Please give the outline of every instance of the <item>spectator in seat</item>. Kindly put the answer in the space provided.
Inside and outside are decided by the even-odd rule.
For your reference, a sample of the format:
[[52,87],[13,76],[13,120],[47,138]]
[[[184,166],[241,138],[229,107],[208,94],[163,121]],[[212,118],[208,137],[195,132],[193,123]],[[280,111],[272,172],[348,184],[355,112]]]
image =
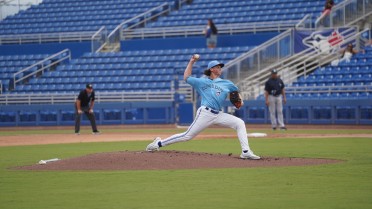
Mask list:
[[212,19],[208,19],[208,23],[204,31],[205,37],[206,37],[207,47],[210,48],[215,48],[217,44],[217,35],[218,31],[217,28],[214,23]]
[[333,61],[331,63],[332,66],[337,66],[339,63],[344,62],[348,62],[346,63],[350,62],[351,59],[354,54],[358,53],[358,51],[354,49],[352,44],[350,42],[350,45],[349,43],[345,49],[341,51],[342,55],[341,58]]

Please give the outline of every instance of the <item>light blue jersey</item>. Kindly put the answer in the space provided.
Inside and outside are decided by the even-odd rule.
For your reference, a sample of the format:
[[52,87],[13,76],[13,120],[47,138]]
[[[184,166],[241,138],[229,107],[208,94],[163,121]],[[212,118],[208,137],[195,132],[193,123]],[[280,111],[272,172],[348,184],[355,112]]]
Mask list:
[[222,78],[217,78],[213,80],[207,77],[197,78],[189,76],[186,80],[186,82],[196,89],[199,94],[200,94],[202,99],[201,101],[201,105],[204,106],[209,107],[215,110],[220,110],[222,109],[221,105],[226,99],[229,93],[233,91],[238,91],[238,87],[231,82],[232,81],[221,79]]

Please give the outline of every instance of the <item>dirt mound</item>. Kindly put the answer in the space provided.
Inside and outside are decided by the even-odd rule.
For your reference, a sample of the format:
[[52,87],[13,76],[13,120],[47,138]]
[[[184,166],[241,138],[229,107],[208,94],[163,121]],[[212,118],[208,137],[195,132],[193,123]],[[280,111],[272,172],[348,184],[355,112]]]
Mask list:
[[120,151],[122,152],[99,153],[52,162],[42,165],[37,164],[17,167],[16,170],[65,170],[76,171],[111,170],[159,170],[182,169],[224,168],[236,168],[259,167],[286,166],[298,166],[324,164],[335,163],[340,162],[340,160],[326,159],[297,158],[264,157],[260,160],[243,160],[238,158],[240,157],[230,154],[219,154],[192,152],[180,151],[160,151],[156,152],[134,151]]

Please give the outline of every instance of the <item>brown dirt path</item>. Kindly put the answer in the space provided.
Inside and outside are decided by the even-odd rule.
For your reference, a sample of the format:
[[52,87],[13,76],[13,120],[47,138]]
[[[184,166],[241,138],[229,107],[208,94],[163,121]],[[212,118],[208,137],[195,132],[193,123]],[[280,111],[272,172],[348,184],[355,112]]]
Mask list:
[[[169,136],[169,133],[163,133],[160,131],[156,133],[138,133],[144,129],[173,129],[178,130],[174,125],[139,125],[137,126],[107,126],[101,127],[103,131],[105,128],[114,129],[138,129],[139,131],[134,133],[122,132],[103,133],[100,135],[93,135],[86,129],[90,127],[84,127],[85,129],[81,135],[72,134],[71,127],[20,127],[0,128],[0,131],[34,130],[44,130],[53,129],[66,130],[66,134],[34,134],[30,135],[0,136],[0,146],[8,146],[31,145],[74,143],[97,142],[133,141],[151,141],[154,137],[158,136],[162,138]],[[267,128],[267,125],[248,125],[247,128],[257,130],[260,132],[269,134],[264,138],[317,138],[328,137],[326,138],[335,137],[355,137],[353,138],[361,137],[372,138],[372,134],[297,134],[281,132],[274,132]],[[294,126],[290,126],[290,129],[337,129],[368,129],[372,127],[368,126],[337,126],[299,125]],[[214,134],[214,133],[203,132],[195,138],[198,140],[205,139],[236,138],[236,134],[230,130],[225,133]]]
[[218,154],[178,151],[160,151],[156,152],[134,151],[123,151],[119,152],[99,153],[52,162],[45,164],[37,164],[17,167],[12,169],[23,170],[50,170],[85,171],[120,170],[163,170],[184,169],[227,168],[242,168],[265,167],[295,166],[316,165],[342,162],[340,160],[326,159],[296,158],[265,157],[260,160],[247,160],[239,159],[239,157],[229,154]]

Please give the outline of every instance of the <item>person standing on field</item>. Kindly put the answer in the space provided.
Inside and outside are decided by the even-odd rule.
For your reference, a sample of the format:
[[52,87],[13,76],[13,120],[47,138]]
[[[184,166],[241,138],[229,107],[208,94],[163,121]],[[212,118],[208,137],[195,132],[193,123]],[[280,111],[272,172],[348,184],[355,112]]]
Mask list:
[[245,124],[243,120],[233,115],[222,112],[222,105],[226,99],[228,97],[234,94],[238,96],[240,101],[239,108],[242,104],[241,96],[238,93],[238,87],[230,81],[220,78],[224,64],[216,60],[209,62],[207,70],[204,71],[205,77],[198,78],[191,76],[193,64],[199,59],[192,56],[184,72],[184,80],[194,88],[197,90],[201,97],[201,107],[198,108],[195,118],[193,122],[186,132],[173,135],[162,140],[160,137],[156,137],[153,142],[146,147],[146,151],[157,151],[161,147],[167,146],[175,143],[188,141],[194,138],[203,130],[212,125],[217,125],[231,128],[236,130],[242,151],[239,158],[257,160],[261,158],[253,153],[249,146],[247,133]]
[[75,102],[75,134],[79,135],[80,133],[80,127],[81,115],[84,113],[88,118],[91,124],[92,128],[93,134],[100,134],[100,133],[97,129],[95,116],[93,110],[95,98],[95,92],[94,92],[92,84],[87,84],[85,89],[81,91],[80,92],[78,97],[76,101]]
[[[283,103],[286,104],[286,97],[285,93],[284,84],[282,80],[278,77],[276,69],[271,71],[271,76],[265,84],[265,102],[269,109],[272,128],[274,130],[278,129],[277,128],[277,124],[279,124],[280,129],[283,130],[287,130],[284,123],[283,116]],[[276,119],[276,115],[277,113],[277,117]]]

